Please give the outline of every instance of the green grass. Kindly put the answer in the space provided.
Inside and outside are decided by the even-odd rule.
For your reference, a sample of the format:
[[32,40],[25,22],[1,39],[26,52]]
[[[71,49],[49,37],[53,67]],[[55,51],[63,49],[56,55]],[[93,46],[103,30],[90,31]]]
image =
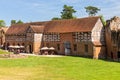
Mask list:
[[11,53],[4,50],[0,49],[0,54],[8,54]]
[[65,57],[53,57],[55,58],[49,57],[30,57],[22,59],[1,59],[0,62],[0,80],[120,80],[120,63],[114,62],[109,62],[101,60],[96,60],[84,58],[78,57],[72,57],[69,56]]

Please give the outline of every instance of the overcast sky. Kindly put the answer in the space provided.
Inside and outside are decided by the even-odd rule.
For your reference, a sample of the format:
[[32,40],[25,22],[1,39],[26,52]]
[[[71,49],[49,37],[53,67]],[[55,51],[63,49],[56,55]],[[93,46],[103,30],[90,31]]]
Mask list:
[[0,0],[0,19],[4,20],[8,26],[9,24],[10,26],[10,21],[14,19],[15,20],[21,20],[25,22],[29,22],[42,21],[47,21],[52,19],[50,18],[56,17],[60,17],[60,12],[62,11],[64,3],[65,4],[71,6],[73,6],[76,11],[77,11],[74,15],[78,17],[79,18],[83,17],[87,17],[88,15],[85,11],[84,7],[91,5],[91,6],[95,6],[101,9],[101,10],[98,14],[98,15],[102,15],[106,18],[104,19],[109,19],[114,16],[120,16],[120,0]]

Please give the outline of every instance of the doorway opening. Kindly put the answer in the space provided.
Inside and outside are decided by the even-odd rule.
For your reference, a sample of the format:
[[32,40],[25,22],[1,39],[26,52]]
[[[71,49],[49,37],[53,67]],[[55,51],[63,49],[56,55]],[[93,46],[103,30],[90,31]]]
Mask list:
[[117,54],[118,60],[120,57],[120,51],[118,51]]
[[67,42],[64,42],[65,54],[66,55],[70,55],[71,53],[71,43],[69,41],[65,41]]
[[29,45],[29,52],[32,53],[33,52],[32,47],[32,45]]
[[113,59],[113,52],[111,52],[111,59]]

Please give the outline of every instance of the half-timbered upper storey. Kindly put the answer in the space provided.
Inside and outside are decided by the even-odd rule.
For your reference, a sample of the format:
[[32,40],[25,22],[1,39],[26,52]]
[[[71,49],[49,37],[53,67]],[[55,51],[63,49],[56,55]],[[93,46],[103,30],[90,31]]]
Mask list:
[[[35,35],[38,36],[37,34],[40,33],[44,34],[43,35],[43,39],[41,40],[46,41],[60,41],[61,39],[61,38],[60,34],[63,33],[72,33],[73,35],[73,39],[78,42],[79,41],[89,41],[98,42],[102,42],[106,41],[104,39],[104,28],[102,23],[100,17],[87,17],[85,18],[74,19],[64,20],[57,20],[42,22],[37,22],[21,24],[13,25],[9,28],[6,34],[7,38],[8,36],[7,41],[12,40],[24,41],[25,40],[31,40],[33,39],[35,41],[33,38],[36,38]],[[16,36],[20,36],[19,37],[18,40]],[[22,39],[22,37],[24,38],[28,38],[26,39]],[[13,39],[14,38],[15,38],[17,39]],[[14,37],[11,37],[12,36]]]
[[82,55],[93,55],[94,53],[94,57],[98,58],[98,56],[102,55],[105,51],[104,44],[105,46],[105,38],[104,33],[105,33],[103,25],[101,20],[99,16],[95,17],[88,17],[76,19],[74,19],[58,20],[39,22],[34,22],[30,23],[18,24],[13,25],[7,30],[6,35],[6,43],[10,45],[16,44],[15,45],[19,44],[20,45],[24,44],[25,50],[25,52],[32,53],[38,53],[40,52],[40,48],[45,46],[50,47],[55,47],[57,53],[62,54],[71,54]]

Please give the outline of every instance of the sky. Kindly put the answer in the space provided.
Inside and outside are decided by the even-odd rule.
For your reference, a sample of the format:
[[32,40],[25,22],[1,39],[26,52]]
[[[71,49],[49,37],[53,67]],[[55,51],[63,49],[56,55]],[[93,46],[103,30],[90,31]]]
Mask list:
[[60,12],[62,11],[63,7],[65,4],[69,6],[73,6],[73,7],[77,12],[73,15],[76,16],[77,18],[86,17],[89,15],[86,12],[85,8],[83,7],[89,6],[93,6],[97,7],[101,9],[101,11],[99,11],[97,15],[103,15],[105,19],[109,19],[115,16],[120,16],[120,0],[0,0],[0,20],[4,20],[5,21],[7,26],[11,25],[10,24],[10,21],[13,20],[21,20],[26,23],[26,22],[47,21],[51,20],[54,17],[60,17],[61,13]]

